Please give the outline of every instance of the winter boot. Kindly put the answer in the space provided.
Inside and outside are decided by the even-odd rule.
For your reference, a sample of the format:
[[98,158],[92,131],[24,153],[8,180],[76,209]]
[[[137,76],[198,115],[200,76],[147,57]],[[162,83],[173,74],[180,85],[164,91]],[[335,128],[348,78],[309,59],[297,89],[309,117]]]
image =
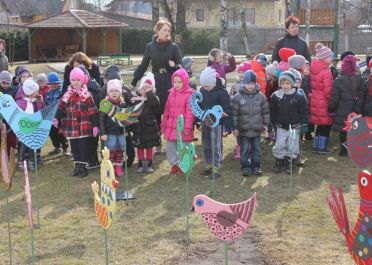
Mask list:
[[305,140],[309,140],[310,141],[314,139],[311,133],[312,132],[306,132],[305,135]]
[[274,172],[276,173],[280,173],[282,170],[283,164],[284,166],[284,162],[285,160],[283,159],[279,159],[277,157],[275,163],[274,168]]
[[79,178],[83,178],[87,176],[88,174],[87,169],[87,165],[85,164],[80,164],[80,170],[78,176]]
[[70,176],[78,176],[80,173],[81,167],[80,163],[75,163],[74,165],[74,169],[70,174]]
[[171,168],[169,173],[172,174],[177,174],[177,173],[179,170],[179,168],[177,164],[175,166],[174,164]]
[[121,165],[114,165],[114,170],[116,177],[123,177],[124,175],[124,173],[122,169]]
[[313,152],[316,153],[318,152],[319,146],[319,137],[321,136],[315,136],[313,139]]
[[238,145],[236,147],[235,157],[233,158],[236,160],[240,160],[240,157],[241,147],[242,146]]
[[152,160],[147,160],[146,162],[146,166],[145,171],[149,173],[155,172],[154,171],[154,169],[152,167]]
[[341,143],[340,146],[339,156],[348,156],[348,152],[347,150],[346,143]]
[[317,153],[323,154],[327,154],[331,153],[331,150],[328,149],[329,137],[319,136],[319,140],[318,149]]
[[138,173],[142,173],[145,172],[144,169],[144,160],[139,160],[138,163],[138,168],[136,172]]

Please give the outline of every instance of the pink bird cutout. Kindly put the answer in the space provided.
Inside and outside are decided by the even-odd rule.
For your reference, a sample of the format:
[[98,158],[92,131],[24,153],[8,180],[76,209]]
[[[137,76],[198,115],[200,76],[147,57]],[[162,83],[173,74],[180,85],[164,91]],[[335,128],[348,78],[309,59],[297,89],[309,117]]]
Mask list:
[[32,202],[30,189],[28,172],[27,165],[27,161],[24,161],[24,185],[25,199],[26,207],[28,211],[28,217],[29,225],[31,229],[33,228],[33,224],[32,209]]
[[193,209],[202,216],[210,231],[218,238],[225,241],[233,240],[242,234],[247,228],[256,208],[256,193],[254,193],[252,197],[243,202],[235,204],[225,204],[216,201],[203,194],[195,196],[193,202]]

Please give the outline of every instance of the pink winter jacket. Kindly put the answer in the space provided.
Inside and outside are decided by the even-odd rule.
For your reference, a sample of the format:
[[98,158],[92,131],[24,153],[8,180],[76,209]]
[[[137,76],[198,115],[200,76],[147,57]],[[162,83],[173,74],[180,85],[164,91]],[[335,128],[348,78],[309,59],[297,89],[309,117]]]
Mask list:
[[333,121],[333,118],[328,111],[328,107],[330,99],[333,86],[333,79],[331,71],[328,64],[321,60],[312,60],[311,65],[311,85],[310,108],[310,121],[315,125],[332,125]]
[[180,90],[176,90],[173,86],[169,91],[170,92],[168,98],[166,102],[162,120],[161,125],[162,132],[166,140],[173,141],[177,141],[177,120],[179,115],[183,115],[184,119],[184,130],[182,133],[182,140],[185,142],[189,142],[193,141],[194,137],[193,127],[194,121],[194,116],[191,110],[190,103],[190,99],[193,92],[192,88],[188,87],[189,82],[189,78],[187,72],[182,68],[175,72],[172,76],[172,84],[174,84],[174,77],[177,76],[181,77],[183,86]]

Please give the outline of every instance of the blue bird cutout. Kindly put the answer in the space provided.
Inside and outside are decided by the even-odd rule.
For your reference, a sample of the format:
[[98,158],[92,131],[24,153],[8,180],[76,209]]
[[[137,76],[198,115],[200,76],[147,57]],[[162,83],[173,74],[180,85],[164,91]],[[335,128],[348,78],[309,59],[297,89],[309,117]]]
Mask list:
[[200,108],[199,103],[203,102],[203,97],[201,93],[199,92],[194,92],[191,97],[190,99],[190,103],[191,109],[195,117],[196,117],[206,124],[207,126],[211,127],[215,127],[218,125],[223,114],[223,110],[221,106],[220,105],[216,105],[211,108],[212,109],[204,110],[204,111]]
[[52,124],[53,119],[56,113],[58,106],[58,101],[48,106],[43,109],[32,114],[25,113],[22,109],[19,108],[14,100],[11,96],[4,94],[0,93],[0,113],[9,125],[17,137],[19,141],[26,145],[28,147],[35,150],[41,148],[45,143],[49,135]]

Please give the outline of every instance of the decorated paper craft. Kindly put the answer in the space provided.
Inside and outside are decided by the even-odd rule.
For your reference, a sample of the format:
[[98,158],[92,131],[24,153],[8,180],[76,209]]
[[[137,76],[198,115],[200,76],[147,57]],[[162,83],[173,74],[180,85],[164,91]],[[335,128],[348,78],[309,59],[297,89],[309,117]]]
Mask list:
[[363,169],[368,168],[372,163],[372,124],[368,124],[367,120],[363,117],[354,113],[348,114],[348,118],[344,130],[347,131],[347,149],[350,157],[352,161],[358,168]]
[[204,110],[201,109],[198,103],[200,103],[203,101],[203,97],[201,93],[199,92],[194,92],[191,97],[190,99],[190,103],[191,109],[195,117],[199,119],[205,124],[210,127],[215,127],[219,124],[220,120],[223,115],[223,110],[221,106],[219,105],[213,106],[212,109]]
[[218,202],[205,195],[198,195],[194,197],[193,204],[194,210],[201,215],[210,230],[215,236],[224,241],[229,241],[234,239],[241,235],[247,228],[255,210],[256,204],[256,192],[253,196],[246,201],[235,204],[226,204]]
[[[101,189],[99,189],[99,186],[96,181],[92,183],[92,189],[94,194],[96,215],[97,215],[100,225],[105,229],[109,228],[113,219],[116,209],[116,189],[118,185],[118,181],[115,179],[115,175],[114,170],[112,164],[109,159],[109,151],[106,146],[102,151],[103,159],[101,163]],[[99,190],[101,190],[101,198],[99,195]]]
[[104,99],[100,101],[99,107],[99,111],[100,111],[107,114],[115,123],[122,127],[126,126],[125,125],[124,121],[128,120],[126,121],[136,122],[138,121],[138,117],[141,113],[143,109],[144,103],[144,101],[142,101],[136,105],[132,107],[126,108],[120,108],[112,104],[109,100],[105,99]]
[[0,94],[0,113],[4,118],[11,128],[17,137],[19,141],[23,143],[28,147],[35,150],[41,148],[47,140],[52,123],[54,117],[58,106],[58,102],[56,102],[39,111],[32,114],[25,113],[24,111],[19,108],[14,100],[11,96],[4,94]]
[[15,151],[12,147],[10,150],[10,156],[8,161],[7,144],[7,134],[6,125],[2,123],[1,136],[1,142],[0,146],[1,158],[1,175],[2,173],[1,187],[6,191],[10,190],[12,183],[12,179],[15,173]]
[[189,143],[185,144],[183,143],[181,134],[184,129],[184,120],[182,115],[181,114],[178,118],[177,123],[177,147],[179,155],[179,159],[180,161],[178,165],[181,170],[186,174],[188,174],[192,169],[194,165],[195,157],[195,148],[193,144],[194,143]]
[[353,231],[350,230],[348,217],[342,189],[339,189],[338,194],[335,187],[331,184],[330,186],[331,196],[326,198],[330,209],[342,235],[345,237],[348,249],[354,261],[358,265],[368,265],[372,264],[372,174],[365,170],[358,173],[358,185],[360,196],[359,216],[354,227]]

